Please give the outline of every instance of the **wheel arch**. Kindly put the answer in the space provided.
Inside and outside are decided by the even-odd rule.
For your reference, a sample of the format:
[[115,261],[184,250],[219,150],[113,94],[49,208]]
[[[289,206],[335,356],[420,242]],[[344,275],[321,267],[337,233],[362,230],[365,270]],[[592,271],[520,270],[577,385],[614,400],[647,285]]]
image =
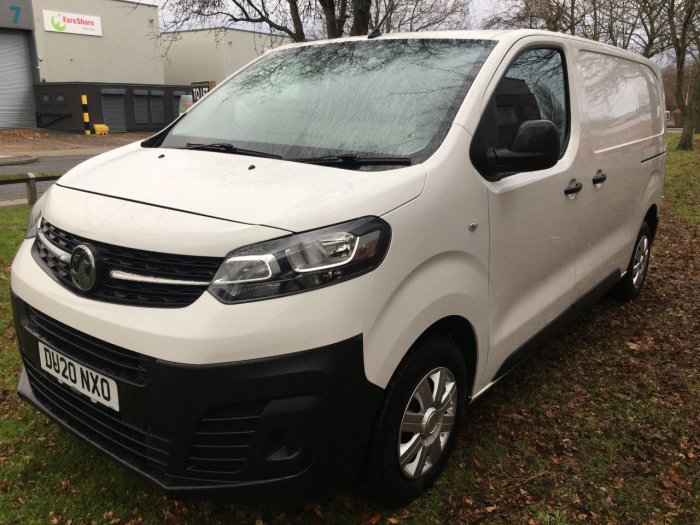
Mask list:
[[659,213],[658,208],[656,204],[652,204],[649,208],[644,218],[644,220],[648,225],[650,229],[652,243],[655,237],[659,221]]
[[[636,216],[638,221],[635,225],[629,225],[633,231],[633,237],[631,242],[635,240],[642,221],[647,222],[651,232],[651,240],[653,241],[659,224],[660,208],[663,198],[664,174],[663,166],[659,169],[654,169],[651,174],[641,198]],[[640,218],[641,212],[644,212],[644,216]]]
[[477,342],[476,333],[471,323],[463,317],[458,315],[452,315],[443,318],[435,322],[424,331],[416,340],[404,357],[399,365],[405,361],[411,353],[421,346],[421,343],[430,338],[435,337],[446,337],[454,341],[461,350],[467,373],[467,383],[466,388],[467,400],[471,398],[476,378],[477,364]]

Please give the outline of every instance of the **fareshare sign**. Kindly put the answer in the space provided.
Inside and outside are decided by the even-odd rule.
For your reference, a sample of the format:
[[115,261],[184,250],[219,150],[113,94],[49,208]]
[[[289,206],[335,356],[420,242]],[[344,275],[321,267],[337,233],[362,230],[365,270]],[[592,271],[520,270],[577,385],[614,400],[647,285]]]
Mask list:
[[51,32],[68,33],[95,36],[102,36],[101,20],[99,16],[94,16],[56,11],[43,10],[44,29]]

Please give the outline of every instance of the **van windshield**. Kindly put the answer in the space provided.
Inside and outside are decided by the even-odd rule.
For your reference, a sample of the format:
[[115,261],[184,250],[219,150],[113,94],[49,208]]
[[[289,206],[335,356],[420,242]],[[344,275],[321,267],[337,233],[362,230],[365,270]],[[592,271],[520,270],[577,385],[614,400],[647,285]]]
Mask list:
[[[494,41],[447,39],[388,39],[384,40],[348,41],[296,47],[273,52],[252,64],[209,95],[169,131],[162,142],[161,147],[206,149],[213,144],[215,151],[280,157],[289,160],[323,163],[324,158],[385,161],[376,163],[384,169],[422,162],[434,152],[443,140],[465,95],[484,60],[495,45]],[[374,164],[358,162],[345,166],[338,162],[339,167],[365,167]]]

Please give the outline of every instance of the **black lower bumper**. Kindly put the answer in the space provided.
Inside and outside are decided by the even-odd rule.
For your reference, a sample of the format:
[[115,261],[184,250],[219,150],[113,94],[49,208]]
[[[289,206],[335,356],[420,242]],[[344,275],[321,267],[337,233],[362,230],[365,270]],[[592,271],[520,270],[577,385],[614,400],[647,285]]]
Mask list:
[[[349,484],[359,474],[374,419],[383,391],[365,379],[361,336],[325,347],[279,357],[216,365],[194,366],[156,360],[104,342],[59,323],[12,296],[19,345],[25,367],[18,388],[19,395],[77,435],[176,497],[224,498],[240,501],[296,501],[325,496]],[[62,384],[41,369],[38,341],[111,378],[117,382],[120,412],[90,401],[86,396]]]

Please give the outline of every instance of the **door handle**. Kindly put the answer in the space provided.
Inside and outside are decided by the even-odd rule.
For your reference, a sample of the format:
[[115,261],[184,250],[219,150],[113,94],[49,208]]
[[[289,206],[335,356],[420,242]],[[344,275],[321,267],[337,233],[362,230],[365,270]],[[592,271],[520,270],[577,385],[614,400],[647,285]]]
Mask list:
[[575,198],[576,194],[582,190],[583,186],[581,182],[576,181],[576,179],[572,179],[566,189],[564,190],[564,194],[571,199]]
[[599,188],[607,178],[607,175],[600,170],[598,170],[598,171],[594,177],[593,176],[592,182],[596,188]]

